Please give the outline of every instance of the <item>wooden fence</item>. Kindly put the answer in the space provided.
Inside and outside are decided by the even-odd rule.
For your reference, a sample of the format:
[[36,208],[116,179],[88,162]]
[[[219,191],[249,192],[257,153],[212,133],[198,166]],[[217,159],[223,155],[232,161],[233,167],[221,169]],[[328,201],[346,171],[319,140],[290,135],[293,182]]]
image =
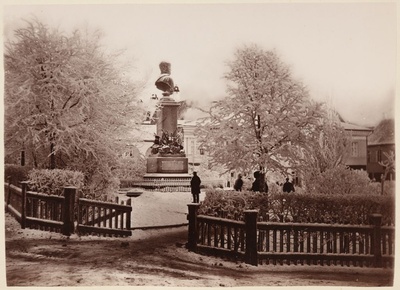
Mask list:
[[381,226],[381,215],[371,215],[372,225],[340,225],[264,222],[257,222],[257,211],[244,211],[245,221],[238,221],[201,215],[197,215],[198,204],[189,204],[189,221],[188,248],[193,251],[242,260],[249,264],[256,265],[264,263],[281,264],[334,265],[368,267],[394,267],[394,227]]
[[5,204],[6,210],[12,214],[17,220],[18,222],[22,224],[22,214],[20,214],[24,211],[22,210],[23,206],[22,202],[23,200],[22,189],[14,185],[9,183],[5,183]]
[[[21,182],[22,189],[5,182],[5,196],[6,200],[5,204],[6,210],[10,212],[19,222],[22,228],[32,228],[47,231],[59,232],[68,236],[75,232],[79,234],[92,234],[114,236],[131,236],[131,200],[127,200],[127,205],[97,201],[81,198],[76,199],[76,188],[72,187],[66,187],[63,192],[63,196],[50,195],[28,191],[28,182]],[[76,228],[75,224],[77,218]]]
[[[171,177],[166,178],[158,177],[150,177],[152,178],[138,179],[139,180],[129,179],[121,180],[121,188],[140,187],[145,189],[148,191],[175,192],[191,192],[190,183],[191,178]],[[211,187],[214,185],[223,184],[223,180],[203,180],[201,185],[204,187]]]
[[173,192],[190,192],[190,178],[148,178],[150,179],[130,180],[121,180],[121,188],[136,187],[141,187],[149,191]]
[[81,198],[78,199],[77,219],[77,229],[79,233],[94,234],[98,234],[106,236],[132,236],[131,227],[131,213],[132,209],[131,204],[131,199],[127,199],[127,205],[122,204],[118,204],[118,198],[116,203],[112,203]]

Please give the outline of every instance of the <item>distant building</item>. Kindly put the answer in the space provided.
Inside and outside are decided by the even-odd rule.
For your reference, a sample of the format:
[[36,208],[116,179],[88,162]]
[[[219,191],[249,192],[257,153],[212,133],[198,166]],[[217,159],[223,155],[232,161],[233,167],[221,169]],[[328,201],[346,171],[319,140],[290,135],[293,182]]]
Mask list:
[[178,127],[182,128],[184,137],[184,141],[183,144],[186,156],[188,159],[189,168],[194,166],[198,166],[205,161],[205,152],[200,146],[195,134],[196,125],[197,121],[192,121],[178,120]]
[[367,152],[368,136],[372,133],[372,129],[367,127],[360,126],[344,122],[341,122],[342,125],[347,132],[350,133],[351,140],[351,144],[349,148],[349,151],[345,160],[345,165],[353,169],[367,170]]
[[[146,158],[149,154],[150,147],[154,144],[155,137],[157,133],[156,130],[157,130],[156,125],[152,122],[148,121],[144,121],[138,128],[128,133],[125,139],[121,140],[125,142],[126,146],[126,153],[123,155],[130,155],[131,150],[139,150],[141,156]],[[196,121],[191,121],[179,120],[177,125],[178,129],[182,129],[184,138],[183,143],[185,154],[188,159],[189,166],[197,166],[204,162],[204,150],[200,149],[199,143],[194,133],[196,125]]]
[[[370,178],[377,181],[381,181],[381,177],[384,173],[385,169],[379,162],[385,162],[387,159],[385,153],[395,152],[395,146],[394,119],[385,119],[380,122],[375,128],[372,134],[368,137],[367,170]],[[388,180],[395,180],[395,174],[394,170],[388,174],[386,178]]]

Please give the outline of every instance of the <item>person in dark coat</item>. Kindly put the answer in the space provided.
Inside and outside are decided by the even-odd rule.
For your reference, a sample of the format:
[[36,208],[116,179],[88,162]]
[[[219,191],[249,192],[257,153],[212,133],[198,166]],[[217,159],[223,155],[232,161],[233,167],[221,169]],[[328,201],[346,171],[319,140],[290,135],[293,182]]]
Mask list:
[[295,191],[294,186],[290,181],[289,183],[289,178],[286,178],[286,181],[283,186],[283,192],[285,192],[289,193],[293,191],[294,193]]
[[[254,192],[258,191],[259,193],[260,191],[260,179],[261,179],[263,175],[258,171],[255,171],[254,173],[254,177],[255,179],[253,183],[252,182],[252,186],[251,190]],[[267,193],[268,193],[268,186],[266,181],[264,181],[265,183],[265,188],[264,192]]]
[[253,175],[254,175],[255,180],[253,181],[251,190],[254,192],[261,190],[259,188],[259,180],[258,182],[259,176],[259,171],[255,171]]
[[193,203],[199,203],[199,199],[200,189],[201,180],[197,174],[197,172],[193,172],[193,177],[192,177],[190,185],[191,185],[191,192],[193,196]]
[[243,175],[239,174],[237,179],[236,180],[234,185],[234,189],[237,191],[241,191],[242,189],[243,183],[242,176]]

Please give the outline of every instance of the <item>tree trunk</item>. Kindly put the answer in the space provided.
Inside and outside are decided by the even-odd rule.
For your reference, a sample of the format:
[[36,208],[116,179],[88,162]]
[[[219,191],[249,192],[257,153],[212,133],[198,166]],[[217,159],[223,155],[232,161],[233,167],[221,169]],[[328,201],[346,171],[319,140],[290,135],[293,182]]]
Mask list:
[[56,162],[54,148],[55,146],[53,142],[51,142],[50,145],[50,169],[55,169],[56,167]]
[[21,166],[25,166],[25,150],[22,150],[21,152],[21,156],[20,159],[21,157],[20,164]]
[[387,174],[386,169],[384,174],[381,174],[381,195],[384,195],[384,183],[387,177]]
[[34,150],[31,150],[31,152],[33,163],[34,168],[37,168],[38,166],[37,157]]

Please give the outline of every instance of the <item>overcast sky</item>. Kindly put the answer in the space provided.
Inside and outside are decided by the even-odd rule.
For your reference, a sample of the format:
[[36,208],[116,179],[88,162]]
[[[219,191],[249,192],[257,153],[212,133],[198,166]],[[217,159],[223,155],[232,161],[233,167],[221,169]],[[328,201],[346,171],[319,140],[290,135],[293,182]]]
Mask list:
[[67,32],[86,23],[93,28],[100,28],[105,32],[105,44],[113,49],[126,49],[127,54],[136,64],[136,77],[147,79],[149,83],[141,98],[148,101],[152,93],[160,94],[153,84],[160,73],[158,63],[163,60],[171,62],[173,79],[180,88],[180,98],[197,101],[200,106],[224,96],[226,87],[223,75],[227,68],[226,61],[231,60],[236,49],[244,45],[255,43],[266,49],[274,49],[291,68],[295,78],[300,80],[308,87],[312,98],[331,103],[347,121],[362,125],[375,125],[383,116],[392,117],[394,113],[394,104],[396,84],[396,2],[387,3],[377,2],[341,3],[271,3],[249,4],[222,3],[218,4],[145,4],[29,5],[3,6],[4,32],[7,38],[20,23],[22,18],[29,19],[34,16],[46,23]]

